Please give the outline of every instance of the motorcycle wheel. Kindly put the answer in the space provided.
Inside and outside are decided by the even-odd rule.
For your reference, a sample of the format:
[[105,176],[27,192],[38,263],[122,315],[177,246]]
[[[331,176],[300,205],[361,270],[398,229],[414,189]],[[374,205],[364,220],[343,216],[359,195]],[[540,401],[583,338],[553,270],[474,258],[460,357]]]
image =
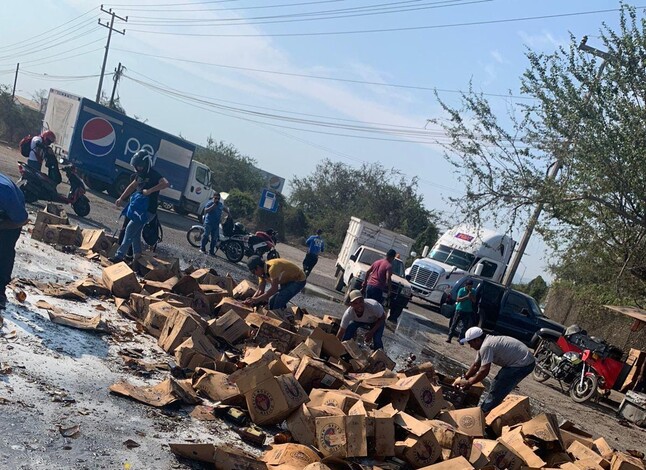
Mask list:
[[241,242],[234,242],[226,243],[226,247],[222,248],[228,260],[234,263],[240,262],[244,256],[244,248]]
[[76,214],[81,217],[86,217],[90,212],[91,208],[89,199],[84,195],[81,195],[72,205],[73,208]]
[[547,362],[547,353],[545,344],[542,341],[537,348],[534,355],[535,355],[536,364],[534,369],[532,375],[535,380],[540,383],[544,382],[551,377],[539,367],[545,365],[542,363]]
[[583,403],[589,400],[595,396],[597,392],[598,383],[598,379],[596,375],[593,374],[584,376],[582,384],[578,378],[573,383],[569,392],[570,396],[575,403]]
[[201,245],[201,241],[204,234],[204,229],[201,227],[193,227],[187,232],[186,236],[187,240],[192,247],[199,248]]
[[279,253],[275,250],[274,250],[267,252],[267,260],[275,259],[280,257]]

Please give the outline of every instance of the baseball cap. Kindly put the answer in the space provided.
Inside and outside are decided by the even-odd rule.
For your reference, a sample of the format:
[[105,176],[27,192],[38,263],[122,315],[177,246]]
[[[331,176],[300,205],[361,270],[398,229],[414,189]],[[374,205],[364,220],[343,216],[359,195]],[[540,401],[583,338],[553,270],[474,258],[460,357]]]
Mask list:
[[465,336],[464,338],[460,340],[460,344],[464,344],[468,342],[481,337],[484,333],[482,329],[478,327],[471,327],[466,331]]
[[349,294],[348,298],[351,303],[359,298],[363,298],[363,297],[362,293],[358,290],[352,290]]

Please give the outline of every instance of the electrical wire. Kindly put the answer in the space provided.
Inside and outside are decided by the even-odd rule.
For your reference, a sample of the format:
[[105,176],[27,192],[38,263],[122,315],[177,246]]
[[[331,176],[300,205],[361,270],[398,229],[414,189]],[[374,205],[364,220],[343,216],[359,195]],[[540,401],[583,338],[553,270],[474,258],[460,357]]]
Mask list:
[[114,3],[104,4],[107,6],[114,6],[124,10],[133,9],[127,7],[146,7],[169,6],[174,6],[187,5],[187,6],[199,4],[211,4],[228,3],[237,1],[239,0],[211,0],[209,1],[188,2],[178,3],[172,3],[150,4],[146,4]]
[[0,60],[7,60],[12,58],[17,57],[21,58],[32,54],[51,49],[74,41],[82,37],[88,36],[102,28],[97,25],[92,29],[67,39],[47,46],[39,47],[31,51],[27,51],[19,53],[4,56],[0,56]]
[[[65,50],[65,51],[54,54],[49,54],[45,57],[23,61],[19,62],[22,64],[32,64],[30,63],[46,64],[59,61],[60,59],[52,59],[54,58],[82,48],[95,43],[104,41],[104,38],[101,38],[94,40],[77,47]],[[99,48],[87,52],[92,52],[104,48]],[[69,57],[74,57],[83,54],[79,54]]]
[[[44,77],[49,78],[53,80],[81,79],[96,78],[100,76],[100,74],[78,75],[73,76],[69,75],[52,75],[45,73],[37,72],[26,70],[20,70],[20,72],[28,76],[35,77]],[[106,73],[105,76],[113,75],[111,73]]]
[[[17,42],[0,46],[0,50],[7,49],[13,49],[20,44],[31,41],[35,39],[48,34],[49,33],[69,24],[72,23],[78,19],[83,17],[87,15],[93,11],[97,9],[97,7],[94,7],[82,14],[55,27],[22,41]],[[93,18],[97,18],[101,15],[97,15]]]
[[[463,94],[464,92],[460,90],[456,90],[412,85],[387,83],[353,79],[306,74],[295,73],[228,65],[160,55],[145,53],[116,47],[112,50],[143,56],[161,59],[202,65],[206,65],[220,68],[286,76],[313,79],[318,80],[370,85],[405,89],[436,92]],[[534,98],[530,97],[506,94],[486,93],[481,94],[487,96],[518,99],[533,100]]]
[[[136,8],[138,7],[112,4],[108,4],[114,6],[118,6],[119,10],[128,11],[166,12],[183,12],[188,11],[192,12],[197,11],[229,11],[252,10],[264,9],[283,8],[295,6],[307,6],[317,4],[338,3],[346,0],[318,0],[314,1],[271,5],[252,6],[242,7],[210,8],[200,9],[194,9],[188,10],[183,7],[201,4],[226,3],[224,2],[205,2],[183,3],[169,4],[166,6],[181,6],[183,8],[171,9]],[[160,5],[149,5],[151,7],[162,6]],[[128,17],[135,17],[131,15]]]
[[[297,37],[320,36],[345,35],[368,34],[408,31],[415,31],[486,25],[501,24],[513,22],[518,22],[568,17],[614,12],[621,11],[617,7],[613,9],[608,9],[587,11],[558,14],[490,20],[433,25],[358,30],[306,32],[294,33],[252,33],[234,34],[212,33],[183,33],[145,30],[137,29],[130,29],[128,31],[149,34],[182,36],[199,37]],[[636,6],[637,10],[646,6]]]

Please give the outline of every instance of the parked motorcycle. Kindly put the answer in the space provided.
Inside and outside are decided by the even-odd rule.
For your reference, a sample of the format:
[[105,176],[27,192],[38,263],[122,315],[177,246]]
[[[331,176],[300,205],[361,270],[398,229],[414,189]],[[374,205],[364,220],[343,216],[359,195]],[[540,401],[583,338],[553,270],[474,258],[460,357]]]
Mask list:
[[[19,162],[20,179],[16,185],[22,190],[26,202],[32,203],[41,200],[70,204],[78,216],[83,217],[87,216],[90,212],[90,202],[86,195],[86,187],[82,180],[76,173],[75,167],[66,160],[62,159],[59,162],[64,165],[59,169],[58,161],[54,158],[47,161],[48,175],[45,174],[29,166],[25,163]],[[70,187],[69,194],[65,196],[59,193],[56,188],[62,179],[60,175],[60,169],[66,174]]]
[[621,360],[622,351],[595,337],[588,336],[586,332],[574,324],[567,329],[563,335],[556,338],[552,333],[543,331],[538,333],[541,340],[535,351],[536,364],[533,374],[533,378],[540,383],[552,378],[558,380],[563,390],[565,384],[572,400],[578,403],[582,403],[595,398],[600,394],[607,396],[616,383],[625,365]]
[[[243,225],[239,223],[234,223],[232,218],[228,217],[226,221],[220,226],[220,238],[219,247],[223,252],[229,261],[236,263],[242,260],[244,256],[250,256],[257,255],[262,257],[266,254],[266,259],[273,259],[281,257],[275,247],[277,243],[277,233],[270,229],[266,232],[257,232],[254,234],[249,234],[245,229]],[[199,248],[204,234],[204,229],[202,225],[193,225],[187,233],[187,241],[194,247]]]

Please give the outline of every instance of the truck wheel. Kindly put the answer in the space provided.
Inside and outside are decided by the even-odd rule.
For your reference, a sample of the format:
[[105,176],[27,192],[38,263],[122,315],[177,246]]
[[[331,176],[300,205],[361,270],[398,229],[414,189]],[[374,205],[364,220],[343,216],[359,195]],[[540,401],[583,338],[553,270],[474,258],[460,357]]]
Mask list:
[[115,198],[119,198],[123,193],[130,183],[130,177],[126,174],[119,176],[113,184],[113,185],[108,188],[108,193]]
[[72,206],[76,214],[81,217],[86,217],[90,212],[91,208],[89,199],[84,195],[83,195],[73,203]]
[[338,292],[343,292],[343,289],[345,285],[343,279],[343,271],[340,271],[338,275],[337,276],[335,288]]

